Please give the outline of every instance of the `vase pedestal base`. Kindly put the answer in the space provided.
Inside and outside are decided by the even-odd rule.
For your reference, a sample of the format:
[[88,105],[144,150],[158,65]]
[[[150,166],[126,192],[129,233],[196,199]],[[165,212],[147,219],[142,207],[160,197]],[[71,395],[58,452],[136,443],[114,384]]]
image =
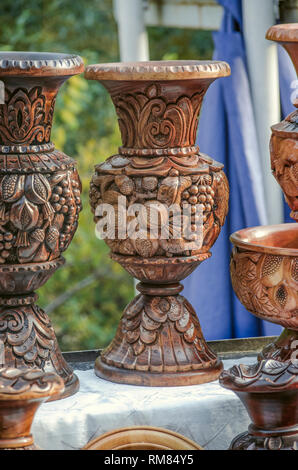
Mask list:
[[[56,373],[64,381],[64,390],[60,389],[58,393],[52,393],[49,399],[51,401],[71,396],[79,390],[79,381],[61,353],[53,327],[48,316],[36,303],[38,296],[32,289],[37,289],[46,282],[49,277],[63,264],[65,260],[60,259],[38,264],[4,266],[0,267],[1,282],[6,284],[0,290],[0,368],[39,369],[46,373]],[[9,288],[12,292],[8,296]]]
[[213,381],[218,379],[219,376],[223,369],[222,363],[219,359],[217,364],[211,368],[196,371],[182,372],[176,374],[172,373],[155,373],[134,371],[130,371],[126,369],[122,369],[108,365],[101,361],[101,357],[98,357],[95,363],[95,373],[98,377],[118,383],[145,386],[181,386],[196,385]]
[[238,436],[232,441],[230,449],[237,450],[298,450],[298,363],[295,352],[295,346],[297,349],[297,332],[286,328],[278,339],[273,343],[265,347],[260,355],[257,363],[250,365],[237,365],[222,373],[220,377],[220,382],[222,386],[235,392],[247,410],[252,422],[246,432]]
[[194,310],[187,300],[179,294],[184,287],[178,282],[174,283],[156,285],[151,283],[142,282],[137,285],[137,289],[141,292],[127,307],[124,312],[114,339],[95,362],[95,373],[100,377],[114,382],[148,386],[180,386],[200,384],[216,380],[223,369],[222,363],[208,346],[203,336],[199,321]]
[[298,432],[291,434],[287,435],[283,434],[283,435],[260,436],[254,435],[248,432],[244,432],[236,437],[232,442],[230,446],[230,450],[298,450]]
[[65,384],[64,388],[64,392],[49,398],[46,402],[54,401],[70,397],[71,396],[78,392],[80,388],[80,383],[78,378],[76,374],[72,374],[70,380],[66,381]]
[[298,331],[289,328],[285,328],[280,335],[276,340],[265,347],[261,352],[258,357],[259,360],[266,359],[273,359],[284,362],[298,360]]
[[[0,339],[3,345],[3,350],[0,359],[0,368],[5,367],[11,367],[21,369],[33,369],[38,368],[47,373],[55,373],[62,378],[64,385],[64,390],[59,390],[59,394],[52,394],[47,401],[53,401],[68,397],[76,393],[79,389],[79,380],[65,360],[60,350],[53,327],[49,318],[45,312],[34,303],[28,305],[4,306],[0,306]],[[35,299],[38,296],[33,295],[27,298],[28,302]],[[24,301],[27,299],[23,297]]]

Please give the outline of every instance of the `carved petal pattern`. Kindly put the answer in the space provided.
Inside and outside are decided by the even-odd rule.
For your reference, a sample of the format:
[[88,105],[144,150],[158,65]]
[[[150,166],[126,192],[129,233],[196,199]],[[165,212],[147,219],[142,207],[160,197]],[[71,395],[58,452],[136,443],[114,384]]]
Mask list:
[[0,339],[3,343],[5,348],[5,366],[16,367],[20,368],[23,367],[38,367],[44,369],[51,361],[55,355],[54,371],[63,377],[70,375],[70,380],[72,376],[72,372],[58,351],[58,346],[54,331],[50,321],[46,314],[37,306],[21,306],[23,307],[5,308],[1,307],[0,314]]
[[[124,312],[123,317],[115,338],[111,344],[101,355],[101,359],[111,365],[125,367],[129,356],[129,369],[163,372],[170,372],[195,370],[208,367],[216,363],[217,359],[215,355],[208,347],[203,338],[200,326],[196,315],[190,304],[182,296],[156,297],[138,295],[128,306]],[[125,363],[122,357],[125,350]]]

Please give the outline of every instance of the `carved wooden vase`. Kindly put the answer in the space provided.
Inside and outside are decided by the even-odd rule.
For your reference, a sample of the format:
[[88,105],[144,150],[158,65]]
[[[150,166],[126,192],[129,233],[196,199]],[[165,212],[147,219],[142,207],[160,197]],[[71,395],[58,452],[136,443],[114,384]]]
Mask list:
[[[95,65],[87,66],[85,74],[86,78],[100,81],[109,92],[115,106],[122,138],[122,145],[116,154],[97,166],[91,184],[90,199],[96,222],[101,224],[105,215],[101,210],[104,204],[114,209],[115,230],[113,234],[106,226],[105,240],[111,250],[111,257],[141,282],[136,286],[140,293],[125,309],[114,339],[95,362],[95,371],[97,375],[111,381],[150,386],[170,386],[196,384],[215,380],[222,369],[222,364],[206,344],[195,312],[190,304],[180,293],[183,288],[179,281],[183,280],[204,260],[211,256],[210,249],[218,237],[228,209],[228,182],[222,170],[223,166],[199,151],[196,141],[197,123],[203,97],[209,85],[218,77],[230,75],[229,65],[223,62],[178,61],[166,62],[123,63]],[[133,220],[134,207],[138,214],[138,235],[124,230]],[[179,231],[181,220],[186,232]],[[167,231],[162,233],[166,225]]]
[[83,71],[82,59],[77,56],[62,54],[14,52],[0,52],[0,80],[5,84],[5,103],[0,105],[0,366],[10,366],[16,368],[37,367],[49,372],[55,372],[62,377],[65,383],[65,391],[50,399],[61,398],[75,393],[79,387],[78,379],[62,357],[49,317],[35,303],[37,297],[35,293],[65,261],[60,254],[66,250],[71,241],[78,224],[78,216],[81,209],[80,192],[81,187],[75,161],[55,148],[50,138],[55,101],[59,88],[67,78]]
[[[298,110],[296,110],[289,115],[281,122],[272,126],[272,135],[270,143],[271,165],[273,174],[280,185],[284,193],[286,201],[291,209],[291,216],[297,223],[298,219],[298,153],[297,149],[298,131]],[[268,31],[266,37],[267,39],[278,42],[283,46],[290,56],[298,74],[298,24],[281,24],[271,27]],[[298,108],[298,99],[296,98],[293,105]]]
[[61,377],[54,373],[48,373],[38,369],[20,369],[6,367],[0,369],[0,450],[41,450],[35,445],[33,437],[30,431],[35,414],[42,403],[48,398],[62,393],[64,389],[64,383]]

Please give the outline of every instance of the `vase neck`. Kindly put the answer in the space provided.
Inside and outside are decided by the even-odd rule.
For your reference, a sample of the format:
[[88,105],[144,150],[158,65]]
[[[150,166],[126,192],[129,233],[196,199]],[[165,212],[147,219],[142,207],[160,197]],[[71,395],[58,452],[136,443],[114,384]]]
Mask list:
[[110,93],[115,106],[122,139],[123,146],[119,149],[120,153],[125,154],[150,156],[155,155],[162,155],[168,152],[178,156],[195,152],[198,148],[195,146],[198,122],[198,117],[201,107],[203,97],[209,85],[213,80],[205,80],[155,81],[104,81],[103,83]]
[[5,88],[5,103],[0,106],[0,153],[31,153],[51,150],[55,147],[50,143],[50,139],[55,102],[59,88],[67,77],[6,77],[0,79],[4,82]]

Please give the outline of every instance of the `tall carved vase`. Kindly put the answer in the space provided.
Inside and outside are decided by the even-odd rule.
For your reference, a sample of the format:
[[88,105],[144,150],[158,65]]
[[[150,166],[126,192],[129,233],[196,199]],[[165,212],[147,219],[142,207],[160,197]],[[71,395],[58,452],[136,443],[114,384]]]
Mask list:
[[35,304],[37,297],[35,293],[65,261],[60,254],[66,250],[71,241],[78,224],[78,216],[81,209],[80,192],[80,182],[76,167],[75,161],[55,148],[50,138],[56,95],[63,82],[71,76],[83,72],[83,63],[81,57],[63,54],[12,52],[0,52],[0,79],[5,85],[5,103],[0,105],[0,367],[27,368],[39,368],[47,372],[56,372],[64,381],[65,391],[53,395],[51,399],[61,398],[75,393],[79,386],[78,379],[63,358],[59,348],[51,322],[45,312]]
[[[297,223],[298,219],[298,153],[297,149],[298,131],[298,110],[295,110],[282,121],[277,124],[272,126],[272,135],[270,143],[271,162],[272,172],[283,191],[286,200],[291,210],[291,216]],[[276,25],[270,28],[267,33],[266,38],[279,43],[283,46],[290,56],[298,74],[298,24],[294,24]],[[298,101],[297,97],[293,105],[298,109]]]
[[[96,223],[102,223],[106,213],[100,211],[104,204],[114,209],[115,230],[113,234],[106,226],[105,240],[111,250],[111,257],[140,282],[136,287],[140,293],[125,309],[114,339],[95,362],[95,371],[97,375],[111,381],[150,386],[170,386],[196,384],[216,380],[222,369],[222,364],[205,342],[196,313],[188,302],[180,293],[183,288],[179,281],[183,280],[204,260],[211,256],[210,249],[218,237],[228,209],[228,182],[222,170],[223,166],[199,151],[196,141],[197,123],[203,97],[209,86],[216,78],[230,75],[228,63],[212,61],[165,61],[158,62],[124,63],[93,65],[87,66],[85,74],[86,78],[100,81],[109,92],[115,106],[123,144],[116,154],[97,166],[91,183],[90,200]],[[123,228],[130,226],[134,206],[137,205],[139,234],[136,236]],[[186,232],[179,232],[181,222]],[[168,230],[165,235],[161,232],[165,225]]]
[[[293,223],[244,229],[231,235],[231,240],[234,246],[231,261],[231,274],[233,287],[239,299],[246,308],[255,315],[268,321],[280,324],[285,327],[280,337],[261,352],[256,363],[249,366],[235,366],[221,375],[220,381],[223,386],[234,391],[246,407],[252,422],[247,431],[235,438],[231,444],[231,449],[264,450],[298,450],[298,225]],[[294,111],[282,122],[272,126],[272,135],[270,144],[272,172],[279,183],[292,210],[291,215],[298,222],[298,111]],[[272,26],[267,33],[267,39],[279,41],[289,53],[298,71],[298,24]]]

